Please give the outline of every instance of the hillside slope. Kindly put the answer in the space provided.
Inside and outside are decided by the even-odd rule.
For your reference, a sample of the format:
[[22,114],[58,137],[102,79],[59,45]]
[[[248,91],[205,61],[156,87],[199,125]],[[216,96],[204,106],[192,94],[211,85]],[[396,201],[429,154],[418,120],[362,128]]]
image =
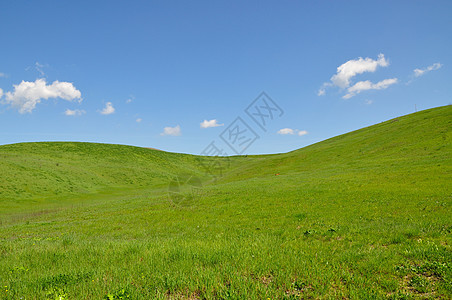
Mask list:
[[38,143],[24,143],[0,146],[0,200],[36,200],[50,198],[60,198],[82,194],[99,192],[115,188],[129,189],[134,188],[157,188],[166,187],[169,180],[179,173],[200,173],[200,169],[194,156],[128,146],[90,143],[62,142],[42,142]]
[[[430,169],[433,174],[438,174],[451,171],[452,105],[442,107],[426,110],[397,118],[335,137],[288,153],[271,155],[254,156],[248,157],[246,165],[242,163],[240,168],[231,171],[228,177],[229,180],[234,180],[257,176],[270,176],[278,173],[283,174],[297,174],[305,172],[325,170],[335,170],[338,174],[348,170],[365,171],[370,169],[374,171],[410,173],[410,169],[414,170],[418,167],[423,166]],[[244,159],[237,156],[237,160]]]
[[[383,299],[452,298],[452,222],[451,153],[452,105],[419,112],[355,131],[286,154],[217,158],[218,162],[231,164],[223,176],[213,181],[199,163],[200,157],[125,146],[81,143],[30,143],[0,146],[0,288],[0,299],[43,299],[47,298],[92,299],[110,298],[151,299]],[[204,185],[193,196],[188,188],[180,193],[192,196],[189,201],[176,203],[166,193],[169,181],[182,174],[199,176]],[[49,205],[55,201],[62,204],[57,207]]]
[[[203,158],[190,155],[171,153],[144,148],[118,145],[68,142],[42,142],[38,143],[24,143],[0,146],[0,200],[34,200],[50,198],[58,198],[87,193],[93,193],[114,188],[135,188],[166,187],[169,181],[179,174],[193,174],[207,180],[208,176],[199,161]],[[445,106],[401,117],[326,140],[307,147],[284,154],[242,157],[233,157],[220,165],[229,167],[220,182],[229,182],[249,178],[271,176],[275,174],[287,175],[320,170],[336,170],[336,174],[350,170],[383,170],[397,176],[400,171],[406,176],[419,170],[420,164],[428,168],[435,176],[450,171],[450,161],[452,117],[452,106]]]

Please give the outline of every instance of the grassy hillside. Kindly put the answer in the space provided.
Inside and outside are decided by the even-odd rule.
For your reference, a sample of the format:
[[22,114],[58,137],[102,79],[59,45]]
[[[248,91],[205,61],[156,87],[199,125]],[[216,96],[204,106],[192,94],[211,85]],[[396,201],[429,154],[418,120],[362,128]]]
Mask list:
[[418,113],[404,116],[326,140],[316,144],[284,154],[270,155],[265,155],[249,158],[247,163],[241,168],[229,174],[231,179],[253,177],[260,173],[262,177],[274,173],[294,174],[304,172],[316,172],[320,170],[333,169],[342,174],[345,169],[350,170],[355,168],[360,169],[368,167],[381,169],[394,167],[392,171],[402,171],[398,168],[402,167],[404,172],[419,164],[429,168],[441,167],[434,162],[448,161],[450,154],[450,143],[452,135],[452,106],[448,106],[422,111]]
[[[446,106],[412,114],[343,135],[285,154],[229,158],[230,165],[224,176],[215,181],[202,170],[198,157],[126,146],[80,143],[30,143],[0,146],[0,297],[7,299],[41,299],[45,298],[92,299],[129,297],[133,299],[166,298],[172,299],[315,298],[452,298],[451,205],[451,150],[452,106]],[[175,204],[166,187],[175,178],[184,178],[182,174],[191,174],[204,182],[201,190],[183,192],[191,200]]]
[[0,146],[0,173],[2,177],[0,184],[0,206],[17,204],[17,201],[32,203],[49,201],[60,202],[66,199],[83,195],[109,191],[113,189],[120,190],[167,187],[169,180],[177,174],[184,173],[192,173],[202,177],[196,158],[191,155],[185,155],[129,146],[87,143],[63,142],[46,142],[42,143],[25,143]]

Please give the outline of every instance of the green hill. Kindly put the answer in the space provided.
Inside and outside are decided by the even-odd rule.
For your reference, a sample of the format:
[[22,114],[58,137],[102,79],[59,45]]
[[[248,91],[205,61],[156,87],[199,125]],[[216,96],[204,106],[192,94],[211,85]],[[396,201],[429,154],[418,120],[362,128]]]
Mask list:
[[[451,205],[451,148],[452,106],[444,106],[401,117],[339,136],[289,153],[257,156],[241,156],[213,159],[128,146],[85,143],[26,143],[0,146],[0,285],[0,296],[6,299],[66,297],[70,299],[111,297],[188,299],[251,298],[289,299],[306,298],[452,298]],[[212,176],[202,167],[212,162],[225,167],[223,176]],[[177,180],[186,183],[178,190]],[[193,185],[193,178],[203,183]],[[175,188],[168,194],[168,185]]]
[[0,146],[0,153],[1,160],[0,171],[2,178],[0,185],[0,197],[4,200],[16,199],[21,200],[32,200],[104,191],[112,188],[133,189],[145,187],[161,187],[167,185],[169,178],[180,172],[194,173],[198,172],[195,158],[190,155],[184,155],[143,148],[127,146],[89,143],[61,142],[46,142],[42,143],[25,143]]

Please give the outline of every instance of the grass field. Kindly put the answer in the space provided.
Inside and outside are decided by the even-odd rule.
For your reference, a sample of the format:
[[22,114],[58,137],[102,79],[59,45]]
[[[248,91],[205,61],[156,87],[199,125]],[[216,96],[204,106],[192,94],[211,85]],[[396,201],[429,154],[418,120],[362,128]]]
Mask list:
[[[0,299],[289,299],[324,298],[377,299],[452,298],[452,255],[451,170],[452,105],[408,115],[349,133],[286,154],[217,158],[217,163],[229,166],[222,176],[213,177],[206,173],[201,162],[208,162],[206,158],[127,146],[69,142],[27,143],[0,146]],[[182,190],[178,195],[168,194],[168,183],[187,176],[200,179],[203,188]]]

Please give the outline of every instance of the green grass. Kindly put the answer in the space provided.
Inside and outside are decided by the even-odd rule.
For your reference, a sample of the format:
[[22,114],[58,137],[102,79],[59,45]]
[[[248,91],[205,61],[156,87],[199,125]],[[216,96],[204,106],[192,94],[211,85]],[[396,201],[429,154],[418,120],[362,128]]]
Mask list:
[[[231,157],[224,176],[214,178],[204,172],[199,160],[206,162],[206,158],[126,146],[83,143],[28,143],[0,146],[0,298],[9,299],[212,299],[265,299],[334,298],[370,299],[452,298],[451,207],[451,150],[452,106],[446,106],[415,113],[343,135],[286,154]],[[188,175],[198,177],[204,185],[191,197],[191,190],[185,190],[178,201],[166,191],[170,181]],[[226,158],[217,158],[218,163],[225,165]]]

